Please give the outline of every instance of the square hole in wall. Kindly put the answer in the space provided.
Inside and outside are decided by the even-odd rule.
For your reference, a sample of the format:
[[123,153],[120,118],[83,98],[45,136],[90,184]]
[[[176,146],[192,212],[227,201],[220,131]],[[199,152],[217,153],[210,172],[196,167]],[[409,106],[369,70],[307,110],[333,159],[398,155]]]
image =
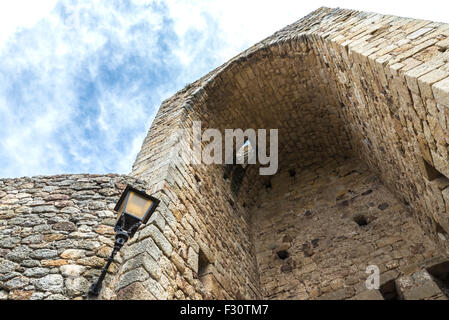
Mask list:
[[295,177],[296,173],[296,170],[294,168],[290,168],[288,171],[290,177]]
[[364,215],[360,214],[359,214],[355,216],[354,216],[353,220],[360,226],[363,227],[368,225],[368,221],[366,217]]
[[224,168],[223,179],[227,180],[228,179],[232,176],[231,175],[233,169],[233,165],[231,164],[227,164],[222,168]]
[[288,258],[289,256],[289,254],[287,250],[281,250],[276,253],[279,259],[280,258],[282,260],[284,260]]
[[231,181],[231,188],[232,192],[236,195],[238,194],[242,184],[246,171],[245,167],[244,167],[241,165],[235,165],[235,168],[232,174]]
[[444,262],[434,265],[428,268],[427,269],[427,270],[437,284],[446,296],[449,297],[449,261],[444,261]]
[[198,256],[198,276],[200,279],[209,272],[209,269],[210,263],[203,251],[200,249]]
[[393,279],[391,280],[386,282],[380,286],[379,290],[381,294],[384,298],[386,300],[399,300],[399,295],[398,295],[396,286],[395,279]]

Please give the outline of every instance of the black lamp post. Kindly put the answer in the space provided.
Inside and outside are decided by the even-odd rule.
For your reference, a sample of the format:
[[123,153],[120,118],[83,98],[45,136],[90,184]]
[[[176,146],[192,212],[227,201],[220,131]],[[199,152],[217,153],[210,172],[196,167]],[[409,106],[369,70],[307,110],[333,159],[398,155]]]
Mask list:
[[113,260],[114,257],[128,239],[133,237],[135,233],[141,224],[145,224],[153,213],[160,202],[161,201],[149,195],[144,192],[127,185],[114,209],[114,210],[118,212],[117,222],[114,229],[116,232],[114,247],[112,252],[98,280],[89,288],[89,296],[98,296],[101,290],[103,281],[106,275],[108,269]]

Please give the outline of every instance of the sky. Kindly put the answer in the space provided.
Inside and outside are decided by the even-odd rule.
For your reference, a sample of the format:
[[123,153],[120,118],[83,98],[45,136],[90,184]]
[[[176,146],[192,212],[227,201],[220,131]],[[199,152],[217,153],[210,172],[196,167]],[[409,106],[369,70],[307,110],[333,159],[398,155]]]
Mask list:
[[430,20],[449,23],[448,6],[444,1],[378,1],[225,0],[15,0],[0,2],[0,178],[71,173],[130,173],[132,165],[161,102],[191,82],[217,67],[248,47],[322,6],[347,8]]

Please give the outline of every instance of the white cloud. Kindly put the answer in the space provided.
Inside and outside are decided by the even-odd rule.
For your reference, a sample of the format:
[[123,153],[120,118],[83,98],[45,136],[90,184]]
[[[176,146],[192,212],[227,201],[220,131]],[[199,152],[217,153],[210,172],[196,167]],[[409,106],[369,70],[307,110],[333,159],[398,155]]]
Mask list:
[[443,1],[412,2],[408,1],[344,1],[250,0],[113,0],[17,0],[0,2],[0,177],[78,172],[104,173],[111,172],[125,173],[129,171],[159,104],[175,92],[246,48],[321,6],[350,8],[438,21],[448,21],[447,14],[448,5]]
[[29,28],[31,27],[50,12],[56,4],[57,0],[41,0],[37,1],[21,0],[16,0],[12,1],[4,1],[0,2],[0,51],[2,46],[15,31],[19,28]]
[[207,23],[205,18],[208,16],[218,24],[217,32],[214,36],[220,39],[223,49],[218,53],[222,59],[228,59],[237,54],[243,49],[261,40],[287,25],[296,21],[321,6],[346,8],[423,19],[438,21],[449,22],[447,14],[449,7],[449,2],[442,0],[433,0],[422,2],[381,0],[373,1],[347,0],[328,0],[314,1],[280,0],[275,1],[269,0],[229,0],[225,1],[219,0],[194,0],[190,1],[180,0],[166,0],[175,23],[175,29],[180,36],[184,34],[183,30],[197,29],[207,33]]

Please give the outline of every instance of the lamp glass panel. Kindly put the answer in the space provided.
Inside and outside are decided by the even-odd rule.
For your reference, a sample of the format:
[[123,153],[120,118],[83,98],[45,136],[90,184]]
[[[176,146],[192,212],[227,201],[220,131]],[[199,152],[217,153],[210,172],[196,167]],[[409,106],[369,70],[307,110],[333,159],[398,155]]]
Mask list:
[[125,210],[126,212],[135,216],[141,219],[143,219],[145,215],[145,214],[151,206],[153,202],[149,199],[143,197],[136,193],[132,191],[130,191],[129,197]]
[[117,219],[117,221],[120,217],[123,211],[125,203],[126,203],[126,196],[125,198],[120,205],[118,212]]

